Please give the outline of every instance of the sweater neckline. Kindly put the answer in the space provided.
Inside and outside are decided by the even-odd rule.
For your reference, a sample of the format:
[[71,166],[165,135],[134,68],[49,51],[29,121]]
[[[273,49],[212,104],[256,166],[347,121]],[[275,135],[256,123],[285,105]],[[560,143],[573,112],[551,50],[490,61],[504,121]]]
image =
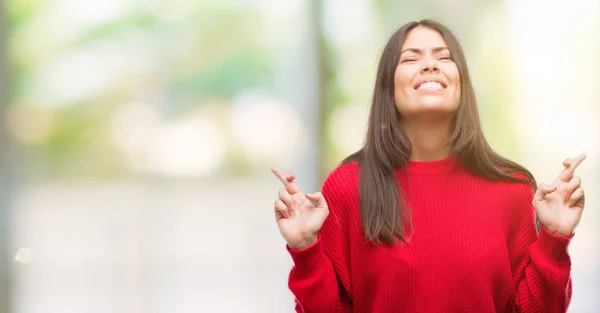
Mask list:
[[455,155],[447,158],[431,161],[417,161],[409,160],[405,167],[407,172],[411,174],[437,174],[450,172],[457,168],[460,160],[459,155]]

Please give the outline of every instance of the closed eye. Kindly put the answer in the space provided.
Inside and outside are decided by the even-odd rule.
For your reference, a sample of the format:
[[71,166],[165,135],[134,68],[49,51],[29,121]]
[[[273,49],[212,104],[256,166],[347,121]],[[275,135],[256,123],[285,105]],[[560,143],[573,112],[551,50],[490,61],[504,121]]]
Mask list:
[[408,58],[410,59],[405,59],[401,61],[401,63],[414,62],[418,61],[417,59],[413,58]]

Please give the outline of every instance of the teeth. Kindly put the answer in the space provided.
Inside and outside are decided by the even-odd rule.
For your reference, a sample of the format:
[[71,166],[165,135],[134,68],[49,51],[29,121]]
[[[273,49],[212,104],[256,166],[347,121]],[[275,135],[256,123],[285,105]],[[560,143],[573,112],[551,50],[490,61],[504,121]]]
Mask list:
[[421,84],[418,88],[418,90],[423,89],[438,90],[443,89],[443,87],[440,83],[436,82],[428,82]]

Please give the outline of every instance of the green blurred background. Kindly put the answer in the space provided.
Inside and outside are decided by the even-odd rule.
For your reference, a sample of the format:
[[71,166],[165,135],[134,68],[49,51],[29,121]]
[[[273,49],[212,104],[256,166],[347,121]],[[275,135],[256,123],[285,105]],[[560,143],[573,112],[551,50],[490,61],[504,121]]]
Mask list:
[[303,189],[315,190],[339,161],[362,145],[379,52],[394,30],[407,21],[434,17],[455,31],[465,50],[478,99],[485,134],[496,151],[528,167],[540,182],[549,182],[560,172],[562,159],[584,152],[589,156],[579,170],[589,196],[586,213],[572,245],[574,294],[571,312],[600,312],[600,251],[598,247],[598,203],[600,120],[600,1],[574,0],[570,2],[463,0],[405,2],[385,0],[319,1],[231,0],[227,1],[189,0],[158,1],[108,0],[87,3],[80,0],[7,0],[3,2],[2,83],[3,142],[2,209],[3,283],[0,293],[0,313],[81,312],[293,312],[293,299],[286,286],[291,263],[270,212],[279,187],[268,168],[273,165],[295,172]]

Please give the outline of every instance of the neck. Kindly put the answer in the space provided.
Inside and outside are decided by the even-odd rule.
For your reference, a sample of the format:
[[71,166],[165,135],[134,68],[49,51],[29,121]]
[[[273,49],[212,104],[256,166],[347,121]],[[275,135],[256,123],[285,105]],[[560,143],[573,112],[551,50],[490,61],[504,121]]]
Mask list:
[[408,137],[411,143],[412,149],[410,160],[415,161],[433,161],[443,159],[450,156],[452,147],[450,141],[452,130],[452,125],[451,121],[430,123],[408,122],[403,123],[405,133]]

